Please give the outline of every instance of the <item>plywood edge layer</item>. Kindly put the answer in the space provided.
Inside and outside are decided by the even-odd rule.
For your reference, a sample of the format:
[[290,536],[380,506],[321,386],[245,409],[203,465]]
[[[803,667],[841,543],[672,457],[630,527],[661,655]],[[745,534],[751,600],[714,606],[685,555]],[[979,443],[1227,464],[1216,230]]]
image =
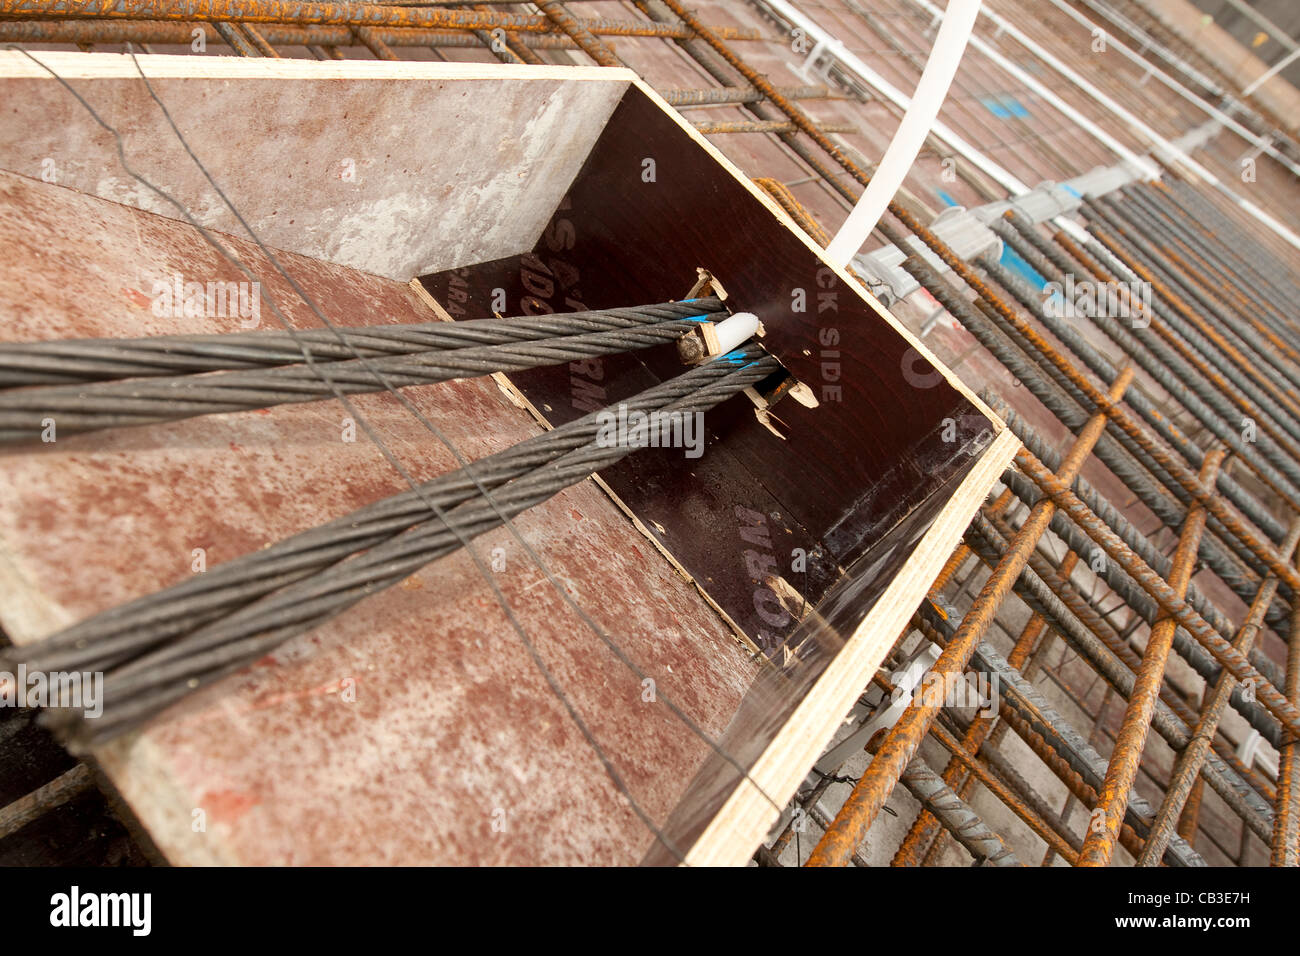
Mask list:
[[827,257],[825,249],[819,245],[767,194],[649,85],[638,77],[633,77],[632,84],[648,97],[676,123],[686,134],[767,208],[782,225],[822,261],[841,281],[943,376],[948,383],[994,424],[995,431],[1000,432],[1006,427],[999,417],[909,329],[889,312],[862,284],[851,276],[844,267]]
[[195,827],[195,796],[179,787],[165,770],[170,763],[155,743],[145,735],[132,734],[94,750],[94,759],[109,782],[116,790],[168,863],[175,866],[237,866],[240,862],[220,840],[211,838],[206,827]]
[[148,78],[238,79],[245,78],[295,79],[510,80],[524,81],[537,80],[594,81],[629,84],[637,77],[630,69],[575,66],[541,66],[474,63],[361,60],[325,61],[285,58],[280,59],[158,54],[143,54],[133,58],[125,54],[42,50],[31,54],[16,50],[0,50],[0,78],[50,78],[51,70],[64,79],[137,78],[142,70]]
[[789,801],[884,658],[927,591],[943,561],[949,556],[987,494],[1021,446],[1014,434],[1005,428],[983,453],[919,543],[916,550],[750,770],[749,779],[742,779],[687,854],[686,866],[742,866],[747,863],[779,813],[772,805],[783,806]]

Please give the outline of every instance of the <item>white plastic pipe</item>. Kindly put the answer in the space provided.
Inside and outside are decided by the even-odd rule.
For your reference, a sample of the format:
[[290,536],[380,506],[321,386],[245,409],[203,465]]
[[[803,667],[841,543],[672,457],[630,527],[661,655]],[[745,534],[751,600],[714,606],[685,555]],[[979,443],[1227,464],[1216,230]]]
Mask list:
[[727,354],[755,335],[759,326],[759,321],[755,313],[741,312],[732,315],[715,325],[714,331],[717,336],[719,347],[719,354]]
[[[787,0],[758,0],[761,6],[778,15],[793,27],[798,27],[816,43],[821,44],[842,66],[861,79],[893,104],[906,110],[911,104],[910,98],[868,65],[836,38]],[[939,120],[935,120],[932,127],[933,134],[1014,196],[1029,192],[1030,188]]]
[[901,122],[862,195],[826,250],[831,260],[842,265],[847,264],[862,247],[906,177],[933,126],[962,57],[980,10],[981,0],[949,0],[948,6],[920,79]]

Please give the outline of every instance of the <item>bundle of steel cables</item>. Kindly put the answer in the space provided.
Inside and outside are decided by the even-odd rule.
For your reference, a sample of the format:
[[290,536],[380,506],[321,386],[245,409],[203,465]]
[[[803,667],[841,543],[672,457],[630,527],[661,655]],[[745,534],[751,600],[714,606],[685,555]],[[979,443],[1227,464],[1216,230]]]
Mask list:
[[[38,441],[51,418],[60,435],[178,420],[201,415],[259,409],[281,404],[309,402],[344,394],[364,393],[557,364],[674,342],[701,322],[726,317],[726,310],[716,297],[680,302],[558,315],[284,332],[262,332],[121,339],[92,339],[0,344],[0,444]],[[311,363],[303,363],[304,349],[309,350]]]
[[[323,525],[221,565],[171,587],[94,616],[34,644],[7,650],[0,666],[23,663],[30,670],[104,672],[103,715],[94,719],[72,711],[53,711],[47,716],[71,747],[92,747],[133,729],[185,695],[255,661],[283,643],[408,575],[629,454],[634,448],[601,439],[601,428],[612,410],[606,408]],[[779,362],[752,346],[726,354],[620,403],[628,411],[690,414],[705,411],[779,370]]]

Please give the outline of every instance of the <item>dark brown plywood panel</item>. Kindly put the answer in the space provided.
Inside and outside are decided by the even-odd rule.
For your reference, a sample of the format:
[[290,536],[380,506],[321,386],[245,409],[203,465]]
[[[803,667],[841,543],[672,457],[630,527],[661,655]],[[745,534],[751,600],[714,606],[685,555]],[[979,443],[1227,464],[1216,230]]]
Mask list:
[[[755,584],[745,565],[738,526],[758,512],[773,530],[771,551],[792,585],[813,603],[821,598],[838,575],[970,462],[971,440],[990,428],[987,419],[939,374],[872,305],[858,296],[759,200],[641,91],[633,87],[625,96],[533,253],[425,278],[425,284],[454,314],[531,313],[610,307],[682,298],[703,266],[723,281],[732,309],[756,312],[766,327],[765,346],[823,400],[815,410],[784,400],[774,411],[784,441],[758,423],[749,404],[734,400],[706,417],[711,444],[702,459],[691,461],[674,455],[638,456],[603,475],[613,489],[748,634],[770,636],[774,626],[754,606]],[[563,422],[681,371],[673,350],[665,349],[515,375],[514,382],[551,421]],[[815,569],[806,580],[789,573],[791,547],[813,553]],[[789,616],[778,630],[788,634],[795,621]]]

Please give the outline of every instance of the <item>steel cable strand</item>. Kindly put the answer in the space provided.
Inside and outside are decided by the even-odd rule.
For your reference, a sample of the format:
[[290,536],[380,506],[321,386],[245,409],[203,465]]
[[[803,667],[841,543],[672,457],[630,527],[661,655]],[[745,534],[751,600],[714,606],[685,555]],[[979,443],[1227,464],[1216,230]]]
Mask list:
[[[494,489],[591,441],[600,429],[601,410],[539,435],[336,519],[220,565],[165,589],[99,613],[28,646],[7,648],[1,660],[26,663],[31,670],[102,669],[236,609],[362,549],[371,547],[434,515],[428,504],[431,499],[444,509]],[[630,412],[656,410],[704,392],[710,385],[735,371],[733,363],[709,362],[620,402]],[[752,349],[736,353],[747,361],[757,359],[762,352]]]
[[[458,550],[464,541],[484,533],[626,456],[634,447],[594,441],[503,485],[489,497],[474,497],[446,513],[446,520],[427,519],[350,559],[346,559],[170,643],[154,647],[142,656],[108,670],[105,676],[105,700],[112,712],[90,722],[70,712],[51,713],[48,718],[76,746],[96,745],[133,728],[185,694],[257,660],[289,638],[319,625],[367,596],[391,586],[432,561]],[[774,359],[762,358],[668,406],[662,411],[688,413],[708,409],[780,368]]]
[[[481,559],[472,548],[467,548],[469,557],[487,585],[547,686],[579,731],[606,774],[632,810],[677,861],[685,862],[681,852],[663,833],[640,805],[615,767],[544,661]],[[221,254],[252,281],[257,278],[214,239],[174,197],[154,185],[131,168],[126,158],[121,134],[103,119],[67,81],[21,49],[10,45],[50,73],[114,140],[120,164],[131,177],[169,203]],[[326,327],[333,331],[337,329],[260,240],[190,148],[165,106],[154,92],[128,44],[128,52],[146,89],[157,104],[183,147],[262,252]],[[337,391],[336,397],[387,460],[412,489],[419,484],[344,394]],[[451,441],[397,389],[390,389],[390,394],[422,423],[426,429],[448,448],[463,468],[469,464]],[[604,632],[595,627],[534,554],[534,559],[561,596],[582,615],[598,636],[630,669],[639,674],[639,670]],[[716,742],[674,706],[673,711],[698,736],[724,756]],[[287,333],[295,332],[272,301],[271,310]],[[308,348],[304,347],[303,354],[308,366],[317,367]],[[517,539],[523,541],[508,520],[505,525]],[[431,509],[439,513],[437,505],[430,501]]]
[[[348,394],[371,393],[397,387],[431,384],[498,372],[523,370],[674,342],[698,323],[693,319],[677,319],[637,328],[574,335],[527,343],[510,343],[407,355],[357,359],[265,369],[228,371],[197,375],[0,391],[0,443],[37,440],[47,418],[53,418],[60,432],[70,433],[179,420],[200,415],[244,411],[329,398],[337,392]],[[376,369],[385,376],[386,385],[375,381]],[[319,369],[329,374],[329,382],[322,381]]]
[[[147,671],[149,666],[184,657],[194,652],[253,633],[316,619],[321,612],[338,613],[333,607],[341,592],[346,602],[395,583],[424,565],[460,546],[457,529],[469,539],[540,503],[558,492],[626,456],[634,447],[627,445],[607,445],[598,438],[504,485],[489,496],[476,496],[447,514],[448,520],[428,519],[353,558],[347,559],[232,615],[184,639],[149,653],[147,662],[128,664],[117,669],[118,675]],[[769,374],[776,366],[773,360],[761,360],[662,409],[665,413],[703,411]]]
[[298,364],[303,361],[302,346],[308,346],[314,359],[332,361],[520,342],[628,328],[725,312],[719,299],[708,297],[658,305],[535,316],[338,328],[339,336],[328,329],[299,329],[293,336],[279,331],[266,331],[125,338],[94,338],[0,344],[0,387],[8,388],[184,374]]

